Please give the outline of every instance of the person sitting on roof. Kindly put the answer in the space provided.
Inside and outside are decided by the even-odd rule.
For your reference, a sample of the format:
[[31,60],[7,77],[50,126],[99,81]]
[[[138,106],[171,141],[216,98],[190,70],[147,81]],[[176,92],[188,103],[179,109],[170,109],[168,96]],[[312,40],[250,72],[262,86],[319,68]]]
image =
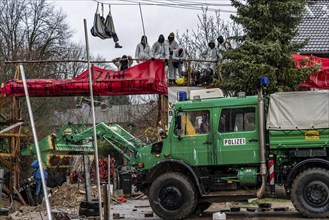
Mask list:
[[121,58],[119,57],[113,59],[112,61],[114,65],[119,69],[117,70],[124,70],[132,66],[133,62],[132,57],[130,56],[123,55]]

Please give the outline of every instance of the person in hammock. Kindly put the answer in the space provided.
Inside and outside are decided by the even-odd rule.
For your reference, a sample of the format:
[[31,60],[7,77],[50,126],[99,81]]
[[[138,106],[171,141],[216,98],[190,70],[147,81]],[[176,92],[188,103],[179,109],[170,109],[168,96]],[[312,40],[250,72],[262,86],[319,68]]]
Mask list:
[[109,12],[105,20],[103,16],[102,17],[98,11],[98,6],[97,4],[96,14],[95,12],[94,20],[94,24],[92,28],[91,29],[91,34],[96,37],[100,37],[102,39],[113,38],[113,40],[115,43],[115,48],[122,48],[118,41],[119,41],[117,34],[115,30],[113,19],[111,14],[111,10],[109,10]]
[[118,40],[119,41],[117,34],[115,30],[114,23],[113,24],[113,19],[110,13],[109,13],[105,21],[105,32],[108,36],[112,37],[114,42],[115,42],[115,48],[121,48],[123,47],[119,44]]

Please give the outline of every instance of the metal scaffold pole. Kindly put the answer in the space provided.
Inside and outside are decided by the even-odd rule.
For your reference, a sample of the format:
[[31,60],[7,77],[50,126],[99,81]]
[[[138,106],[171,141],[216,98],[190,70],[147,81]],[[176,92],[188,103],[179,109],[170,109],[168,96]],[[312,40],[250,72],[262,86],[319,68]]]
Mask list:
[[42,184],[44,195],[46,206],[48,218],[50,220],[52,220],[50,205],[48,197],[48,191],[47,193],[46,183],[43,166],[42,162],[40,149],[39,146],[38,139],[35,127],[34,121],[31,104],[30,102],[25,75],[23,65],[20,65],[20,70],[22,78],[25,94],[28,110],[31,124],[35,146],[37,153],[37,157],[39,165],[40,172],[41,176]]
[[[110,208],[111,204],[110,206],[111,200],[111,183],[110,185],[111,181],[110,183],[111,177],[110,178],[111,174],[111,158],[109,153],[108,158],[108,189],[107,187],[108,192],[107,196],[108,202],[107,201],[108,207],[107,206],[108,212],[107,210],[108,214],[108,220],[110,220],[111,209]],[[113,181],[114,183],[114,180]]]
[[141,18],[143,30],[143,35],[146,36],[144,24],[142,11],[140,2],[139,5],[139,6]]
[[96,175],[97,181],[98,201],[99,203],[99,215],[101,220],[103,219],[102,208],[102,201],[100,181],[99,171],[98,152],[97,138],[96,127],[95,110],[93,92],[92,78],[92,74],[90,62],[89,49],[87,26],[87,23],[85,18],[84,21],[85,38],[86,44],[86,50],[88,63],[89,83],[90,92],[91,106],[93,122],[93,132],[94,140],[95,168]]

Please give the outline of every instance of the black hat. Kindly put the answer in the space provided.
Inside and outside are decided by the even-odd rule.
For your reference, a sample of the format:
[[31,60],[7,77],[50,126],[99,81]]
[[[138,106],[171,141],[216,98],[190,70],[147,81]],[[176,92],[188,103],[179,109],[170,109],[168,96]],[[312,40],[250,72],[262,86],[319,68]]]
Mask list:
[[225,41],[224,40],[223,36],[220,35],[217,39],[218,43],[221,44]]

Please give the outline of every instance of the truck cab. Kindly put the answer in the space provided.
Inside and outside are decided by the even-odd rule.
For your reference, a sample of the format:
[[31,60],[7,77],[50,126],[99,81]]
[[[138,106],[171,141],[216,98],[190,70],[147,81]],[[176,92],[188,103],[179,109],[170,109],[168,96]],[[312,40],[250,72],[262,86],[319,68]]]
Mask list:
[[171,156],[173,158],[182,160],[192,166],[226,165],[231,164],[256,164],[260,162],[259,156],[257,114],[257,97],[244,97],[236,98],[223,98],[199,99],[176,103],[176,110],[174,120],[171,124],[167,146],[170,146]]

